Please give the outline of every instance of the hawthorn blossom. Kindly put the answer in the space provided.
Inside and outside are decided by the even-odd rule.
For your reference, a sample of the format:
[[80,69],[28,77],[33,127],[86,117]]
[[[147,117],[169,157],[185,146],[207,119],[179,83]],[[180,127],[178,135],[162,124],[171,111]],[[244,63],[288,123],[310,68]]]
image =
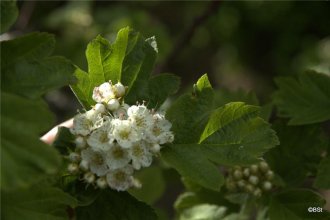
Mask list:
[[113,132],[109,134],[110,141],[117,141],[123,148],[127,148],[131,147],[133,142],[139,141],[141,137],[140,136],[133,125],[129,120],[125,120],[115,119],[113,121],[112,119],[113,131]]
[[87,149],[82,151],[81,153],[82,157],[82,161],[84,161],[88,162],[89,166],[89,168],[91,171],[92,172],[99,176],[102,176],[106,174],[108,170],[108,168],[106,162],[106,155],[101,151],[95,151],[90,148]]
[[126,166],[126,167],[114,170],[110,172],[106,175],[107,182],[111,188],[112,188],[118,191],[124,191],[131,187],[133,184],[133,179],[132,175],[133,173],[133,169],[130,165]]
[[135,170],[136,169],[140,169],[142,167],[147,167],[151,165],[152,161],[152,153],[148,150],[147,145],[148,144],[143,141],[138,141],[140,142],[135,142],[129,150],[130,157],[132,158],[132,164]]

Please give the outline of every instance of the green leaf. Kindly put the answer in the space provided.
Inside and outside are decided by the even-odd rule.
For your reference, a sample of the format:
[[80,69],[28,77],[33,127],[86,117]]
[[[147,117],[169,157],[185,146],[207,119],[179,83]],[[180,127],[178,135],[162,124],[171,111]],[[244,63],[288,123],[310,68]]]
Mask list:
[[254,163],[265,152],[279,143],[275,132],[271,129],[269,124],[262,119],[258,117],[259,111],[259,107],[247,105],[238,102],[236,103],[230,103],[214,111],[211,116],[200,138],[201,145],[208,158],[215,162],[222,164],[231,165]]
[[48,56],[52,53],[55,46],[55,40],[54,35],[47,33],[41,32],[35,32],[13,39],[15,40],[3,41],[0,44],[2,53],[7,55],[2,57],[1,56],[2,61],[1,70],[3,70],[9,66],[19,62],[21,60],[28,60],[28,61],[41,59]]
[[200,204],[188,209],[184,210],[181,215],[180,214],[179,220],[205,220],[203,219],[211,220],[215,220],[222,219],[225,215],[227,209],[226,208],[226,207],[219,206],[207,204]]
[[[30,101],[14,95],[3,93],[2,92],[1,97],[2,106],[1,104],[1,131],[2,129],[1,138],[2,142],[1,147],[1,168],[2,172],[1,177],[1,189],[6,190],[13,190],[19,188],[26,188],[45,177],[46,175],[53,174],[56,172],[60,165],[61,159],[57,151],[53,148],[45,144],[39,140],[40,131],[43,131],[49,127],[53,118],[47,110],[46,104],[41,101]],[[11,169],[4,169],[5,166]]]
[[196,144],[175,144],[164,147],[161,153],[162,157],[169,165],[177,170],[183,177],[188,177],[195,182],[205,187],[216,191],[220,190],[220,186],[224,183],[224,177],[220,173],[220,169],[211,162],[208,159],[205,155],[205,153],[200,145]]
[[178,91],[180,84],[180,78],[172,74],[161,74],[150,78],[149,82],[148,83],[148,90],[149,88],[148,95],[148,108],[157,108],[161,106],[167,98],[169,96],[174,94]]
[[156,166],[155,166],[139,171],[135,174],[135,177],[142,183],[142,187],[137,189],[133,189],[129,190],[129,193],[141,201],[145,202],[149,204],[153,204],[158,201],[157,200],[161,198],[161,197],[165,191],[165,182],[164,177],[163,177],[161,168]]
[[17,18],[18,14],[18,10],[16,5],[16,1],[14,0],[8,0],[4,1],[1,1],[1,20],[0,18],[1,23],[0,28],[1,26],[1,30],[0,32],[3,33],[9,29],[15,22]]
[[120,219],[131,220],[153,220],[158,219],[153,209],[147,205],[137,200],[125,192],[117,192],[110,190],[103,190],[99,195],[99,196],[91,205],[77,208],[76,211],[77,220],[96,220],[94,219],[103,220],[116,220]]
[[329,215],[326,213],[308,212],[309,207],[321,207],[325,204],[325,200],[315,193],[313,191],[300,189],[295,189],[280,193],[272,197],[269,209],[269,214],[270,220],[290,220],[313,219],[326,219],[323,217]]
[[204,128],[207,122],[208,117],[211,112],[212,108],[213,96],[213,90],[211,85],[206,74],[200,78],[195,86],[195,90],[193,94],[187,94],[183,95],[176,100],[171,106],[168,110],[166,114],[166,118],[173,124],[171,129],[175,135],[175,143],[181,143],[185,144],[190,143],[197,143]]
[[120,30],[118,33],[116,40],[112,45],[105,39],[99,36],[90,43],[87,48],[86,55],[88,63],[88,74],[79,69],[76,70],[75,75],[78,79],[78,83],[70,85],[77,97],[86,109],[96,103],[91,98],[94,87],[98,86],[104,82],[111,80],[114,84],[120,80],[123,85],[128,86],[128,90],[126,94],[125,101],[129,104],[134,104],[138,101],[142,102],[143,100],[148,101],[149,97],[148,82],[156,57],[157,53],[153,46],[155,41],[146,40],[141,34],[127,27]]
[[[322,137],[321,132],[321,128],[317,125],[293,126],[286,126],[284,122],[278,122],[273,125],[282,144],[266,153],[265,157],[274,172],[279,175],[288,185],[300,185],[308,175],[316,175],[317,167],[321,158],[321,154],[324,149],[326,149],[327,144],[327,140]],[[281,163],[277,162],[281,160]]]
[[330,170],[330,157],[327,157],[322,159],[320,164],[319,165],[317,175],[314,184],[315,187],[323,189],[329,189],[330,187],[330,174],[329,176]]
[[179,213],[188,208],[192,207],[201,203],[200,199],[198,198],[194,192],[186,192],[182,194],[176,199],[176,200],[174,204],[174,208],[175,208],[178,213],[179,211]]
[[51,144],[63,155],[67,155],[73,151],[76,147],[76,145],[74,143],[75,136],[71,133],[69,128],[65,127],[59,127],[54,142]]
[[291,118],[288,125],[296,125],[309,124],[326,121],[330,119],[330,77],[324,74],[311,71],[302,74],[300,74],[297,79],[290,77],[277,78],[275,81],[279,89],[274,95],[274,102],[278,109],[279,116]]
[[76,200],[68,194],[64,192],[57,188],[40,185],[27,190],[21,190],[9,193],[2,192],[2,200],[5,201],[2,205],[1,215],[2,219],[11,220],[34,220],[38,219],[57,220],[64,220],[68,219],[68,214],[66,210],[69,206],[73,207],[76,206]]
[[166,147],[162,150],[162,158],[173,167],[182,175],[209,189],[218,190],[223,183],[223,177],[216,166],[211,161],[221,164],[232,165],[252,163],[256,161],[265,151],[278,144],[278,139],[268,123],[258,117],[259,111],[259,107],[245,105],[242,103],[231,103],[215,110],[212,114],[213,94],[213,90],[205,74],[198,81],[195,87],[195,92],[191,95],[183,95],[176,101],[168,111],[166,115],[167,119],[172,122],[172,130],[176,136],[173,144]]
[[3,65],[1,68],[2,73],[1,76],[1,82],[2,90],[30,98],[37,98],[49,90],[63,86],[69,83],[73,83],[75,79],[73,75],[74,67],[69,60],[62,57],[47,57],[52,51],[54,47],[54,39],[52,35],[41,33],[33,33],[13,40],[1,42],[1,49],[3,54],[7,56],[2,57]]

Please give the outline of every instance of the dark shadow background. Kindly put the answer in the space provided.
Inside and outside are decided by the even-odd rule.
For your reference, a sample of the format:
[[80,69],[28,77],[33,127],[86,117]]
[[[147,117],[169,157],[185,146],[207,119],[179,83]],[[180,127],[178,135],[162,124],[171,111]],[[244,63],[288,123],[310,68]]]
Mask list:
[[[295,74],[309,68],[318,69],[329,74],[330,66],[330,5],[329,1],[321,2],[295,2],[291,1],[279,2],[253,1],[249,2],[187,1],[178,2],[168,1],[54,1],[18,1],[20,16],[10,33],[14,36],[34,31],[43,31],[55,33],[57,44],[54,54],[64,56],[71,60],[82,69],[86,70],[85,50],[88,42],[99,34],[110,40],[114,40],[117,32],[121,27],[130,26],[139,31],[146,37],[155,36],[158,42],[159,54],[154,74],[165,72],[170,72],[179,75],[182,79],[182,88],[179,93],[191,87],[194,82],[204,73],[208,73],[214,87],[223,88],[233,91],[240,89],[244,91],[254,91],[262,104],[266,104],[275,88],[273,79],[277,76]],[[58,123],[72,117],[80,106],[69,88],[65,87],[50,93],[45,96],[51,108],[56,114]],[[173,201],[180,190],[180,184],[178,176],[172,170],[168,170],[163,174],[172,189],[157,203],[171,213]]]

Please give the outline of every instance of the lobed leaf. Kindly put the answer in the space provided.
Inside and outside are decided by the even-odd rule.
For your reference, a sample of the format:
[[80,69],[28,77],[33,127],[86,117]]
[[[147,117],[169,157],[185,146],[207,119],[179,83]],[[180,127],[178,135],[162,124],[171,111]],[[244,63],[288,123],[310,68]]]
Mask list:
[[[92,220],[96,219],[101,220],[115,220],[119,219],[132,220],[153,220],[158,219],[153,209],[144,203],[137,200],[125,192],[117,192],[110,190],[103,190],[99,195],[97,199],[91,204],[87,206],[76,208],[76,214],[77,220]],[[102,209],[99,208],[102,207]]]
[[[281,176],[281,177],[287,184],[296,186],[301,184],[308,175],[316,175],[317,167],[321,158],[321,154],[327,145],[327,140],[323,139],[320,127],[316,125],[294,126],[287,126],[282,122],[278,122],[274,124],[274,128],[276,131],[281,142],[279,146],[266,153],[265,158],[275,173]],[[277,162],[281,160],[281,163]]]
[[330,77],[327,75],[319,73],[313,71],[309,71],[299,75],[297,79],[290,77],[277,78],[275,81],[279,89],[274,95],[274,102],[278,109],[279,116],[291,118],[288,125],[298,125],[309,124],[326,121],[330,119]]
[[74,207],[77,203],[75,199],[68,194],[57,188],[41,185],[35,186],[28,190],[21,190],[13,192],[7,193],[9,192],[2,193],[2,199],[7,202],[2,204],[2,210],[1,215],[2,219],[11,220],[34,220],[38,219],[57,220],[64,220],[68,219],[68,214],[66,210],[68,206]]
[[1,59],[3,64],[1,67],[1,84],[2,90],[8,92],[20,95],[26,97],[36,99],[49,90],[63,86],[69,83],[73,83],[75,79],[73,75],[74,67],[69,60],[62,57],[48,57],[51,53],[54,47],[55,41],[52,35],[44,33],[33,33],[15,39],[13,40],[1,42],[1,46],[2,54],[6,54],[6,56],[2,56]]
[[193,95],[186,94],[180,97],[169,109],[166,115],[168,120],[172,121],[172,129],[175,135],[175,140],[173,144],[167,147],[162,150],[162,158],[173,167],[182,175],[207,188],[214,190],[219,190],[224,180],[219,170],[213,162],[218,164],[233,165],[255,163],[264,152],[278,144],[278,140],[275,133],[267,122],[258,117],[259,112],[259,108],[255,106],[250,106],[243,103],[230,103],[212,112],[213,91],[206,74],[198,80]]
[[[160,106],[167,96],[174,93],[178,88],[178,78],[167,74],[157,76],[149,80],[155,61],[157,53],[155,46],[156,42],[154,38],[145,39],[141,34],[127,27],[120,30],[115,41],[112,45],[105,39],[99,36],[90,43],[87,48],[86,55],[88,63],[88,74],[77,68],[75,74],[78,79],[77,83],[71,85],[72,89],[84,107],[88,109],[96,103],[91,99],[94,87],[98,86],[104,82],[111,80],[114,83],[121,81],[121,83],[128,87],[125,98],[125,102],[129,104],[134,104],[138,101],[146,101],[149,107],[153,107]],[[163,87],[160,91],[158,86],[162,86],[167,82],[171,86]]]
[[49,127],[53,118],[46,108],[46,104],[41,101],[34,101],[26,100],[18,96],[9,94],[2,92],[1,97],[2,102],[1,109],[1,131],[2,129],[1,138],[2,142],[1,147],[1,168],[2,172],[1,177],[1,190],[12,190],[20,188],[26,188],[50,174],[54,174],[60,166],[61,159],[57,151],[39,140],[40,132]]
[[272,197],[269,209],[269,216],[270,220],[279,220],[277,219],[286,220],[290,220],[313,219],[326,219],[325,216],[329,217],[329,214],[325,212],[309,212],[308,209],[310,207],[321,207],[325,204],[325,200],[315,193],[313,191],[301,189],[293,189],[285,192],[282,192]]
[[1,16],[0,20],[1,22],[0,26],[1,28],[0,32],[3,33],[7,31],[15,22],[18,16],[18,11],[15,0],[5,0],[7,1],[2,1],[0,2],[1,8]]

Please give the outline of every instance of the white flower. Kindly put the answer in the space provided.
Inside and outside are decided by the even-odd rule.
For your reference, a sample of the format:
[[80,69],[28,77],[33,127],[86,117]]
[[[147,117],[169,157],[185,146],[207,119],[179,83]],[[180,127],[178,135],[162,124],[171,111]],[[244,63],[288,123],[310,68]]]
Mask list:
[[106,82],[97,87],[94,88],[92,97],[94,101],[98,102],[96,103],[106,102],[111,99],[116,97],[115,96],[112,86],[109,82]]
[[108,172],[108,168],[106,162],[106,160],[104,152],[100,151],[95,151],[90,148],[86,149],[81,152],[82,160],[88,162],[90,170],[94,173],[99,176],[103,176],[104,175]]
[[154,114],[153,116],[154,122],[153,126],[147,132],[147,140],[152,143],[164,144],[167,143],[173,142],[174,138],[174,136],[172,132],[170,130],[171,126],[172,126],[170,122],[164,118],[164,116],[160,114]]
[[139,135],[136,131],[131,122],[127,120],[114,119],[113,121],[112,119],[113,128],[113,132],[109,134],[109,137],[111,142],[115,140],[119,143],[122,147],[127,148],[131,147],[133,142],[139,141],[140,140],[140,136]]
[[146,106],[142,105],[137,105],[139,106],[134,105],[130,107],[129,107],[127,111],[128,117],[129,115],[128,120],[130,120],[134,125],[137,129],[138,131],[144,135],[147,130],[152,126],[153,122],[153,117],[150,113]]
[[102,117],[100,113],[93,109],[90,110],[82,114],[79,114],[74,117],[73,124],[73,128],[69,130],[75,135],[80,135],[85,136],[89,134],[92,130],[102,125],[103,121]]
[[135,169],[139,169],[142,167],[147,167],[151,165],[152,161],[152,155],[147,148],[147,143],[146,143],[143,141],[138,141],[140,142],[135,142],[129,150],[129,153],[132,159],[132,164]]
[[108,122],[103,123],[103,125],[92,132],[92,134],[88,137],[87,142],[94,150],[101,150],[106,151],[110,149],[111,145],[109,142],[108,133],[111,132],[111,124],[108,120]]
[[114,111],[118,109],[120,106],[120,104],[118,100],[116,99],[110,99],[107,103],[107,107],[110,111]]
[[107,160],[106,162],[110,169],[113,170],[124,167],[129,163],[131,159],[130,158],[127,149],[125,149],[120,146],[116,143],[114,143],[109,150],[108,152],[107,150]]
[[117,190],[118,191],[124,191],[128,189],[128,188],[132,186],[133,178],[132,176],[133,172],[133,168],[129,165],[123,168],[119,169],[118,169],[108,172],[107,176],[106,174],[107,181],[110,187]]
[[125,95],[125,87],[119,82],[114,85],[113,86],[113,90],[116,96],[117,97],[121,97]]

